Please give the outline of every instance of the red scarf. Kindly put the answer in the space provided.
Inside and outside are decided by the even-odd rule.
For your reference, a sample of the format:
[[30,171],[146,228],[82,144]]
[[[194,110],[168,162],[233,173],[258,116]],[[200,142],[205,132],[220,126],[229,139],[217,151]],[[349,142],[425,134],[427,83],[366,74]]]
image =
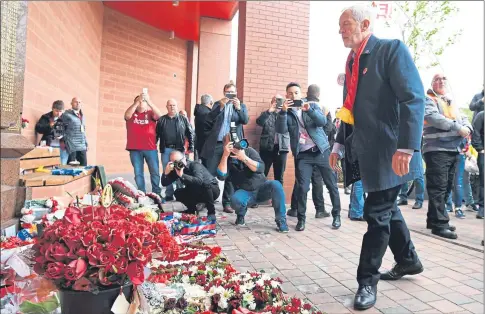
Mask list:
[[336,117],[341,119],[343,122],[354,125],[353,108],[357,91],[359,76],[359,63],[360,57],[371,35],[370,33],[362,42],[356,54],[355,53],[354,61],[352,67],[352,71],[350,74],[350,68],[349,64],[352,59],[353,51],[351,50],[347,59],[345,75],[346,75],[346,82],[347,94],[343,106],[336,115]]

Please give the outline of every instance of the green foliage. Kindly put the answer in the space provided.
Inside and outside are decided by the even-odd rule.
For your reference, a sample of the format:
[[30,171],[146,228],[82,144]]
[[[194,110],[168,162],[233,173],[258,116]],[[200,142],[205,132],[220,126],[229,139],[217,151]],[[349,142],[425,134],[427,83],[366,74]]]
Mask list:
[[[403,42],[408,46],[413,57],[413,59],[419,69],[431,69],[439,64],[437,58],[442,55],[446,48],[456,43],[464,30],[460,29],[450,30],[450,19],[460,11],[453,1],[392,1],[393,8],[392,19],[399,25]],[[385,23],[389,26],[389,23]]]

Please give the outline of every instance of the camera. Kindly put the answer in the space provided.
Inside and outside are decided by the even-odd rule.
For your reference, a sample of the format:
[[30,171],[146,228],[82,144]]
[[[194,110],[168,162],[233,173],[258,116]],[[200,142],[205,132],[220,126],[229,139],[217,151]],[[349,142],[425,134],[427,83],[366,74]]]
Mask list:
[[277,109],[281,109],[285,100],[284,98],[276,98],[276,107]]
[[231,100],[235,98],[236,98],[237,94],[235,93],[225,93],[225,97]]
[[292,107],[302,107],[303,101],[301,100],[293,100],[293,105],[290,106]]
[[53,134],[55,138],[59,138],[64,136],[65,135],[65,131],[67,124],[68,123],[65,123],[60,120],[59,120],[54,124],[53,129]]
[[240,150],[248,148],[248,141],[245,139],[239,139],[239,138],[237,134],[237,130],[235,122],[231,122],[230,129],[230,138],[232,143],[233,141],[233,147]]
[[178,161],[174,161],[173,164],[175,169],[180,170],[184,168],[185,166],[185,164],[180,160]]

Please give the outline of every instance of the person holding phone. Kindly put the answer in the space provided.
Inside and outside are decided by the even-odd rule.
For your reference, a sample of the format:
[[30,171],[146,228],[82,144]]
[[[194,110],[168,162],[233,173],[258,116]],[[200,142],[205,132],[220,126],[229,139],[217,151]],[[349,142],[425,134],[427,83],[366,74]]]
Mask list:
[[224,148],[222,156],[217,168],[217,175],[218,179],[223,180],[231,179],[236,190],[231,199],[231,207],[236,211],[237,217],[235,224],[238,226],[244,226],[245,222],[244,218],[248,208],[255,204],[262,203],[271,200],[275,213],[275,220],[278,232],[288,233],[288,228],[286,220],[285,195],[282,184],[276,180],[267,180],[264,174],[265,165],[257,151],[250,147],[243,149],[236,149],[228,134],[224,139]]
[[323,129],[327,122],[326,116],[322,111],[318,103],[310,102],[302,102],[301,97],[301,88],[298,83],[292,82],[286,86],[287,97],[277,118],[276,123],[276,132],[281,133],[285,133],[289,132],[290,138],[291,150],[295,159],[295,172],[296,172],[298,204],[297,213],[298,222],[295,229],[302,232],[305,228],[307,199],[307,194],[310,187],[310,181],[314,167],[318,169],[328,189],[333,206],[332,214],[333,218],[332,227],[336,229],[340,228],[341,224],[340,213],[340,199],[337,184],[337,178],[329,164],[330,146],[328,142],[328,138]]
[[[243,125],[247,124],[249,120],[248,112],[246,106],[237,97],[236,85],[232,81],[225,85],[223,89],[224,97],[214,104],[210,113],[206,117],[204,124],[204,131],[206,135],[206,139],[200,156],[204,165],[212,175],[216,175],[219,162],[223,154],[224,148],[223,142],[224,138],[230,131],[231,122],[236,123],[236,132],[239,139],[244,139]],[[227,213],[233,213],[234,211],[231,207],[231,197],[234,191],[230,178],[225,181],[222,202],[223,200],[223,211]]]
[[152,192],[160,195],[161,191],[160,184],[160,177],[159,162],[156,141],[156,124],[161,115],[160,111],[151,101],[147,91],[136,96],[132,105],[125,111],[124,118],[126,122],[127,138],[126,150],[128,150],[130,155],[130,160],[134,169],[135,181],[138,189],[146,193],[144,171],[145,161],[149,169]]
[[282,107],[285,100],[282,96],[277,95],[272,98],[269,109],[262,112],[260,116],[257,118],[256,123],[263,128],[260,139],[260,155],[265,165],[264,173],[267,176],[272,165],[273,166],[274,178],[283,184],[283,178],[286,166],[287,156],[290,149],[290,138],[288,133],[284,134],[276,133],[275,125],[277,116]]

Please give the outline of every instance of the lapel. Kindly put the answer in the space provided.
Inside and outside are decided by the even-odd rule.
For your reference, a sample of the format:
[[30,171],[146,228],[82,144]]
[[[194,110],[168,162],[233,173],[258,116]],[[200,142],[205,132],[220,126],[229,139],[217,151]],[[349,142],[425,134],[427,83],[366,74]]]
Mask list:
[[364,74],[364,70],[366,69],[369,58],[369,57],[374,49],[379,40],[376,36],[372,35],[371,35],[366,45],[364,50],[361,55],[359,63],[359,80],[361,79]]

